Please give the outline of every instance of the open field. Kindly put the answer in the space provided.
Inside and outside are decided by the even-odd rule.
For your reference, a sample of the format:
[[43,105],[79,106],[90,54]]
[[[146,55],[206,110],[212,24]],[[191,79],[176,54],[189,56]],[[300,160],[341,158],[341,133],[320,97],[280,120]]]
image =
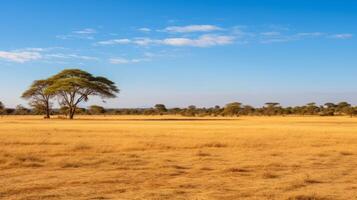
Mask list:
[[[245,117],[232,119],[218,118],[194,118],[195,120],[179,117],[123,117],[84,117],[78,120],[43,120],[39,117],[4,117],[0,119],[0,199],[157,199],[228,199],[291,199],[302,200],[357,199],[357,118],[339,117]],[[158,120],[164,118],[170,118],[176,120]]]

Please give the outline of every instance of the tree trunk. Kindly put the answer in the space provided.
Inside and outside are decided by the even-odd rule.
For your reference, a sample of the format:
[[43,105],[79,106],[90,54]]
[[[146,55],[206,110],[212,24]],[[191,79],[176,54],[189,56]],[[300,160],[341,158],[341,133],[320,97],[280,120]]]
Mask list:
[[69,115],[69,119],[73,120],[74,118],[74,116],[76,108],[74,107],[72,108],[70,108],[69,111],[70,112]]
[[49,103],[47,100],[46,105],[46,118],[49,119],[50,119],[50,112]]

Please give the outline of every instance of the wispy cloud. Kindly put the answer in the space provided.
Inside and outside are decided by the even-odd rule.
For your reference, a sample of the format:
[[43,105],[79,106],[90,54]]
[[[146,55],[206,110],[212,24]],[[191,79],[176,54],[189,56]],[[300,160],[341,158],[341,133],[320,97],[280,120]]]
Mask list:
[[208,32],[221,30],[223,29],[219,27],[214,25],[190,25],[186,26],[172,26],[166,27],[163,31],[174,33],[183,33],[200,32]]
[[144,28],[140,28],[137,30],[144,32],[150,32],[152,30],[150,28],[142,27]]
[[94,29],[90,28],[85,28],[85,29],[73,31],[70,33],[69,34],[57,35],[56,38],[64,40],[71,39],[85,39],[92,40],[94,39],[94,35],[98,32]]
[[97,45],[111,45],[124,44],[128,44],[132,42],[130,39],[113,39],[111,40],[100,41],[95,44]]
[[319,32],[301,32],[303,33],[298,33],[294,36],[299,37],[317,37],[325,35],[325,33]]
[[58,62],[62,60],[70,60],[68,59],[76,60],[95,61],[99,60],[99,58],[91,56],[80,55],[75,53],[70,53],[74,51],[61,47],[49,47],[47,48],[26,48],[18,49],[10,51],[0,51],[0,60],[8,61],[9,62],[24,63],[32,61],[51,62]]
[[94,29],[90,28],[86,28],[82,30],[73,31],[73,33],[78,34],[95,34],[97,31]]
[[260,34],[263,37],[259,38],[259,39],[261,43],[269,44],[270,43],[285,42],[296,41],[306,39],[318,38],[326,35],[325,33],[319,32],[304,32],[292,34],[284,34],[280,32],[264,32]]
[[162,40],[162,44],[173,46],[183,46],[202,47],[207,47],[221,45],[226,45],[230,44],[234,42],[234,37],[230,36],[212,35],[203,35],[195,39],[185,38],[169,38]]
[[42,56],[39,52],[31,51],[19,51],[21,52],[15,51],[0,51],[0,59],[11,62],[24,63],[30,61],[38,60],[42,58]]
[[260,33],[261,35],[266,36],[278,36],[282,33],[275,31],[272,31],[268,32],[264,32]]
[[343,33],[345,34],[335,34],[330,36],[330,38],[337,39],[349,39],[353,37],[353,34],[347,33]]
[[51,58],[68,59],[72,59],[89,60],[100,60],[96,57],[88,56],[86,56],[75,54],[68,54],[59,53],[55,54],[47,54],[43,56],[46,58]]
[[142,62],[146,61],[150,61],[149,60],[148,58],[133,59],[129,59],[120,57],[115,57],[117,58],[110,58],[109,61],[111,64],[129,64]]
[[112,45],[129,44],[133,44],[142,46],[155,45],[164,45],[181,47],[185,46],[198,47],[206,47],[222,45],[227,45],[233,43],[235,38],[232,36],[224,35],[220,35],[204,34],[206,35],[202,35],[197,38],[177,37],[166,38],[162,39],[141,38],[127,39],[116,39],[104,41],[97,42],[96,45]]

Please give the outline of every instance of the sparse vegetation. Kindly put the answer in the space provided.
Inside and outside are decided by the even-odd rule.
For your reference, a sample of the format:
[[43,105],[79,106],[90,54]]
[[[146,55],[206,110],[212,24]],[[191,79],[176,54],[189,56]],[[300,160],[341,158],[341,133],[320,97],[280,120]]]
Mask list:
[[[78,107],[78,104],[84,101],[88,101],[90,96],[98,96],[102,98],[114,98],[119,91],[115,83],[104,77],[98,76],[96,77],[89,73],[78,69],[67,69],[47,79],[34,81],[30,88],[23,93],[22,97],[26,99],[30,99],[30,104],[33,108],[34,113],[41,113],[42,110],[46,114],[46,118],[50,118],[51,98],[56,97],[61,107],[60,112],[64,112],[69,119],[73,119],[76,113],[83,113],[87,112]],[[27,113],[21,112],[21,114],[29,114]]]
[[[155,115],[179,115],[189,117],[203,117],[207,116],[212,117],[224,116],[228,117],[249,116],[286,116],[290,115],[294,116],[298,115],[305,116],[347,116],[352,117],[357,115],[357,107],[345,102],[341,102],[337,104],[327,103],[322,106],[318,106],[314,103],[309,103],[303,106],[285,107],[282,106],[278,103],[268,103],[262,107],[255,107],[237,102],[227,104],[225,107],[216,106],[209,108],[199,108],[193,105],[191,105],[186,108],[168,108],[163,104],[157,104],[152,108],[104,108],[103,106],[95,105],[89,106],[88,109],[76,107],[74,114],[85,115],[89,114],[92,115],[148,115],[152,116]],[[24,108],[28,110],[21,113],[35,115],[45,113],[46,108],[42,104],[37,101],[31,101],[30,104],[33,109]],[[71,110],[67,104],[62,104],[60,108],[51,109],[51,115],[61,115],[70,116],[70,110]],[[10,114],[18,114],[10,110],[8,112],[4,111],[4,113]]]
[[297,200],[316,199],[336,200],[354,199],[356,195],[356,187],[357,143],[357,118],[341,117],[239,117],[198,117],[194,118],[177,116],[162,116],[155,114],[155,116],[78,116],[76,120],[40,120],[41,116],[6,116],[0,119],[0,174],[2,186],[0,192],[0,199],[99,199],[194,199],[218,199],[293,199]]

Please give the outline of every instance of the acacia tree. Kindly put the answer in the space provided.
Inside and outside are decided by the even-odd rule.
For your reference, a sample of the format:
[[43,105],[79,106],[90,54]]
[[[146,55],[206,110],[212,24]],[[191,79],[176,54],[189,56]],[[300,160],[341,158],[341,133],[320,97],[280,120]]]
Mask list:
[[264,111],[265,114],[269,116],[276,114],[278,108],[281,108],[277,106],[281,105],[279,104],[281,103],[271,102],[267,102],[269,103],[265,103],[266,107],[263,107]]
[[104,107],[96,105],[91,105],[89,108],[89,113],[95,115],[104,114],[106,111]]
[[239,114],[240,110],[241,110],[241,106],[242,104],[238,102],[232,102],[234,103],[230,103],[226,105],[223,111],[224,116],[225,115],[232,116],[237,116],[238,118]]
[[77,108],[78,104],[83,101],[85,102],[88,101],[90,96],[98,96],[102,98],[114,98],[119,91],[114,82],[111,81],[104,77],[98,76],[96,77],[89,73],[78,69],[66,69],[48,79],[53,82],[46,90],[46,94],[55,95],[57,96],[61,105],[68,107],[68,115],[70,119],[74,119],[73,118]]
[[158,114],[161,115],[162,115],[168,111],[165,105],[163,104],[156,104],[154,107]]
[[31,100],[30,105],[36,109],[42,110],[40,111],[46,114],[46,118],[50,118],[51,106],[50,100],[53,96],[52,94],[46,93],[47,88],[52,84],[52,80],[35,80],[31,85],[29,89],[25,91],[22,95],[22,98]]
[[0,101],[0,115],[3,115],[5,111],[5,107],[3,103]]

